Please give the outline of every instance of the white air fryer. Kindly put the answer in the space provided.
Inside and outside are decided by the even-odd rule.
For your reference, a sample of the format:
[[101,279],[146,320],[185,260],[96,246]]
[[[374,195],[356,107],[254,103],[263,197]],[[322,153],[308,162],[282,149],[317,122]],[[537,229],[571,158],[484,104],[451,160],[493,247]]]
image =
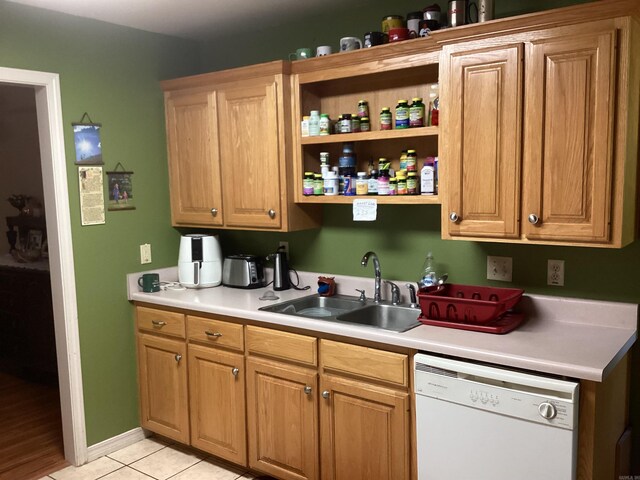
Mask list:
[[220,245],[217,236],[202,234],[189,234],[181,237],[179,253],[178,268],[178,277],[180,284],[188,288],[203,288],[212,287],[220,285],[222,277],[222,258]]

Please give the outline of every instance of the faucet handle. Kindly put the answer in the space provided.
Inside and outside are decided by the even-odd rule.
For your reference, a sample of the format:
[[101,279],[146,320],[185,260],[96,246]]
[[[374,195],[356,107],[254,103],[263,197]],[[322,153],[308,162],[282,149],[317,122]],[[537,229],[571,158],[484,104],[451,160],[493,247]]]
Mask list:
[[414,285],[410,283],[408,283],[404,286],[409,289],[410,301],[410,307],[414,308],[418,308],[420,306],[417,302],[416,290]]
[[365,290],[363,289],[354,289],[360,293],[359,300],[360,301],[365,302],[366,300]]
[[384,283],[390,286],[392,291],[392,297],[391,301],[393,305],[398,305],[400,302],[400,290],[397,284],[394,283],[390,281],[385,280]]

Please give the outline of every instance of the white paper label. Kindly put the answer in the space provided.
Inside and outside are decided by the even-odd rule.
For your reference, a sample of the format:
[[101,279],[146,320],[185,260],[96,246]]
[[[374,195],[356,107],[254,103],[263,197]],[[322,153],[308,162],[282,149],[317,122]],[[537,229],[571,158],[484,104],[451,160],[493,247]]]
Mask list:
[[375,221],[377,218],[377,200],[373,199],[354,199],[353,206],[353,221]]

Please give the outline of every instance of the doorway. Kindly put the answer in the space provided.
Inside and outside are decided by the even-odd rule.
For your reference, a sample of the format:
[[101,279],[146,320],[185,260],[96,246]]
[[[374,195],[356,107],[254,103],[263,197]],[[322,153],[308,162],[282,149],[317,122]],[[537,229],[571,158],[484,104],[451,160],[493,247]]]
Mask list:
[[34,91],[38,128],[38,141],[40,149],[43,196],[44,200],[53,314],[63,441],[65,460],[74,465],[80,465],[87,462],[87,451],[78,331],[75,280],[65,156],[59,79],[58,74],[0,67],[0,85],[31,87]]

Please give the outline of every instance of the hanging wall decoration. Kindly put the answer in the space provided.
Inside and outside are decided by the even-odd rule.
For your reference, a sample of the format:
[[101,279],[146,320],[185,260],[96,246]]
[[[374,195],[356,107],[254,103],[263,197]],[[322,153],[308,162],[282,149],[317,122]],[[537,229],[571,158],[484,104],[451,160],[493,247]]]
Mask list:
[[74,131],[74,140],[76,155],[75,163],[78,165],[103,165],[101,140],[100,135],[101,124],[95,123],[94,124],[86,111],[81,118],[80,122],[72,124]]
[[119,161],[113,171],[107,171],[109,194],[108,211],[132,210],[135,209],[132,182],[133,171],[126,171]]

